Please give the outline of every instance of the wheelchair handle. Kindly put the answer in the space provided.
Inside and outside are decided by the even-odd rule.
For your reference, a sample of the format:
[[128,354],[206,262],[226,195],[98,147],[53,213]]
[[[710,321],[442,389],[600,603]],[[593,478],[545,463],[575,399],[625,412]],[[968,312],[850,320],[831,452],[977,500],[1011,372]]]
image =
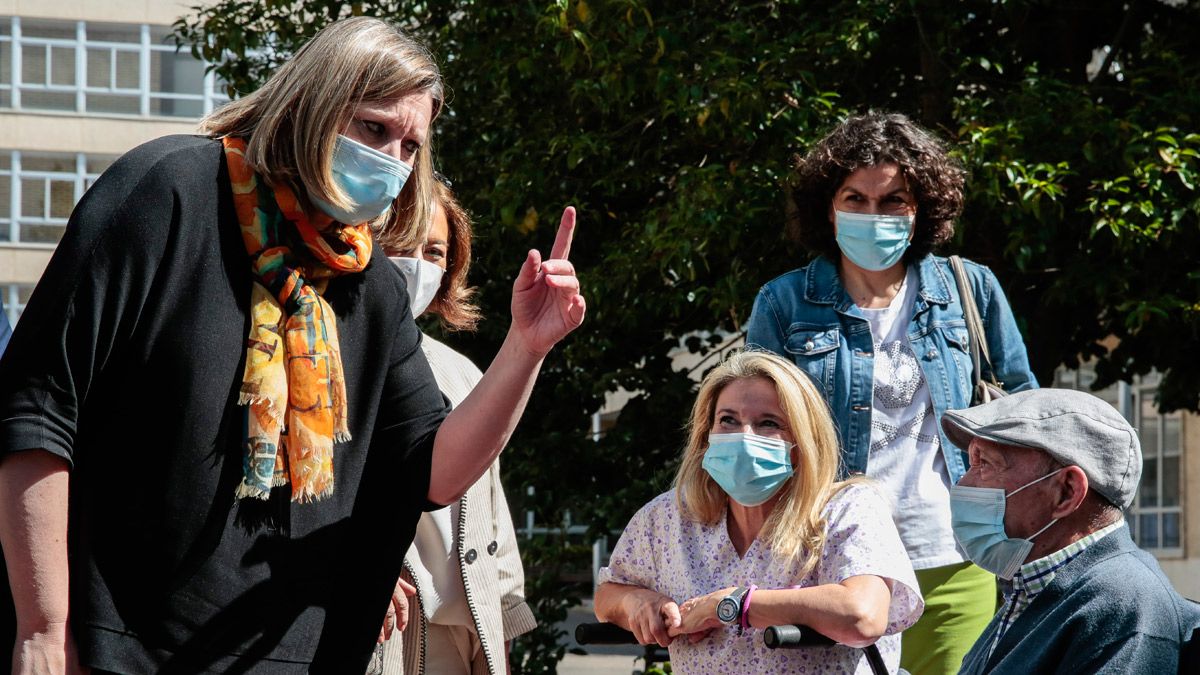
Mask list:
[[[764,635],[764,641],[769,648],[792,648],[833,645],[837,643],[824,635],[806,626],[800,625],[781,625],[768,627]],[[579,644],[637,644],[637,640],[632,632],[611,623],[582,623],[575,627],[575,641]]]
[[[817,646],[826,646],[838,644],[833,640],[809,627],[801,625],[778,625],[768,627],[763,634],[764,644],[771,649]],[[876,644],[871,644],[863,649],[863,654],[871,670],[874,675],[887,675],[888,671]]]
[[[766,628],[763,638],[765,645],[771,649],[825,646],[837,644],[834,640],[815,630],[803,625],[777,625]],[[611,623],[582,623],[575,627],[575,640],[579,645],[592,644],[638,644],[632,632]],[[870,645],[863,650],[869,666],[875,675],[887,675],[887,670],[876,645]]]
[[823,634],[804,625],[777,625],[768,627],[765,631],[763,637],[765,645],[772,649],[833,645],[837,643]]

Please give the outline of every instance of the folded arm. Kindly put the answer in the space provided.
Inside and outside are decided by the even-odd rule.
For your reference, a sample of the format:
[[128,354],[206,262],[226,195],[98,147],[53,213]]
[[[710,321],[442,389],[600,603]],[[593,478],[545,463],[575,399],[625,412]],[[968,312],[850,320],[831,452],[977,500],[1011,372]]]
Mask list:
[[594,600],[595,614],[599,620],[615,624],[632,632],[640,644],[656,643],[665,648],[670,644],[681,621],[680,608],[672,598],[644,587],[608,582],[600,585],[597,589]]
[[[760,628],[784,624],[805,625],[842,644],[857,647],[873,644],[887,629],[892,581],[875,575],[861,575],[848,578],[839,583],[792,589],[757,589],[753,592],[747,617],[749,625]],[[682,622],[672,635],[707,631],[722,624],[716,617],[717,604],[735,589],[730,587],[688,600],[681,605]]]

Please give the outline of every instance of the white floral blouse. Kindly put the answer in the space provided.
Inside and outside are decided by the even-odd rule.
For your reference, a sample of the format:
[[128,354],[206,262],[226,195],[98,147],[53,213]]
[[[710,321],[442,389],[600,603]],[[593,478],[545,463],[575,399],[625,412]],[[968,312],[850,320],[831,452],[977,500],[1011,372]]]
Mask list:
[[[641,586],[667,595],[679,602],[723,588],[753,584],[766,589],[802,587],[837,583],[855,575],[874,575],[894,580],[886,635],[876,643],[891,672],[899,668],[900,633],[920,618],[924,605],[915,576],[891,518],[888,504],[873,487],[856,483],[836,493],[824,510],[828,536],[818,564],[807,575],[799,575],[799,563],[775,558],[760,540],[754,540],[744,557],[739,557],[729,538],[724,517],[713,526],[682,519],[672,490],[657,497],[634,515],[617,544],[608,565],[600,570],[598,581]],[[674,672],[683,674],[808,673],[871,673],[861,650],[843,646],[774,650],[765,647],[761,630],[751,628],[739,636],[736,626],[717,628],[710,636],[693,645],[678,639],[669,648]]]

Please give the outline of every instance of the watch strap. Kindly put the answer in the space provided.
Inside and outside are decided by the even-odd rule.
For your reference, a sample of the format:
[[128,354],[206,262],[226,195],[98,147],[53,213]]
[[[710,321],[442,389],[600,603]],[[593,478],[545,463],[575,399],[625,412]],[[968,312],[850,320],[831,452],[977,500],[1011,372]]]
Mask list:
[[748,614],[753,593],[758,587],[754,584],[750,584],[741,600],[739,616],[739,624],[741,629],[750,628]]

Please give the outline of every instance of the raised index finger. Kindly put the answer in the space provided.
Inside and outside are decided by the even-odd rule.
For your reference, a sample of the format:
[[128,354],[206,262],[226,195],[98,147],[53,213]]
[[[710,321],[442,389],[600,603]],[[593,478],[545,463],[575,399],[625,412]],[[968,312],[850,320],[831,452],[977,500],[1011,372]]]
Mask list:
[[564,210],[549,259],[568,259],[576,224],[576,212],[573,206],[567,206]]

